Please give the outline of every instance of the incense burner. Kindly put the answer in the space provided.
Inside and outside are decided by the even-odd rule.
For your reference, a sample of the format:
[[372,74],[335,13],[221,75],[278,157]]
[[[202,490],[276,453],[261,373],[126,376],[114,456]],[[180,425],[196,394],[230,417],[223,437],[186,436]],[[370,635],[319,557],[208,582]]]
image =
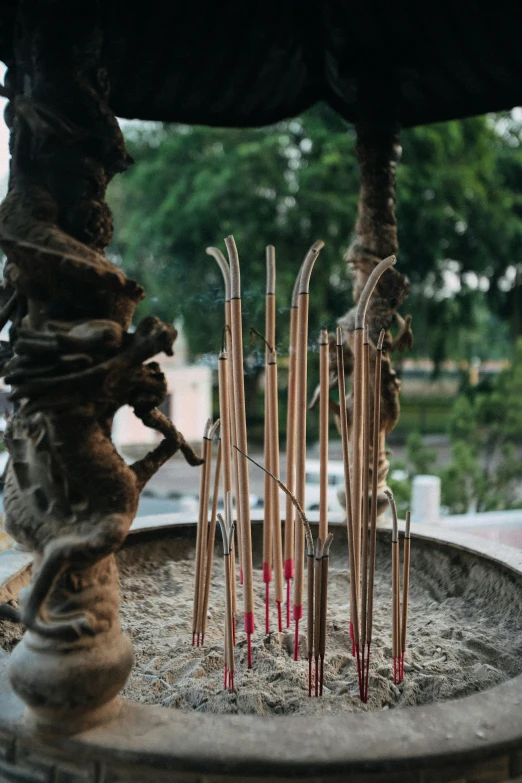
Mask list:
[[[73,736],[66,736],[69,727],[64,726],[64,736],[36,734],[23,720],[23,706],[7,683],[7,655],[0,657],[0,773],[5,779],[124,782],[209,780],[216,781],[312,778],[316,781],[354,780],[361,781],[413,781],[420,783],[431,781],[515,781],[522,772],[522,674],[482,693],[451,701],[410,708],[333,716],[268,718],[240,715],[212,715],[120,702],[118,715],[102,726]],[[426,527],[412,536],[412,554],[421,557],[434,552],[447,560],[448,568],[461,570],[463,581],[473,578],[474,568],[482,569],[496,578],[490,582],[522,593],[522,554],[508,547],[485,545],[479,539]],[[0,556],[0,599],[9,600],[28,580],[29,556],[13,551]],[[162,539],[168,536],[195,537],[195,526],[185,521],[154,529],[155,521],[151,518],[135,523],[131,543],[140,548],[140,537]],[[497,597],[493,592],[489,598],[494,606]],[[386,529],[379,536],[390,536]]]

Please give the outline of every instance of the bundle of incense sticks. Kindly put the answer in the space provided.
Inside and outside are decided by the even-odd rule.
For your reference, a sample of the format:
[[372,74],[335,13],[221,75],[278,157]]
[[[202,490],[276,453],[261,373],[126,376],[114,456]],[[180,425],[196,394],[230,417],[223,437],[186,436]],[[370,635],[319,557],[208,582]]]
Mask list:
[[[200,484],[199,507],[196,542],[196,555],[192,639],[192,646],[197,642],[197,647],[204,643],[204,626],[206,622],[205,601],[207,565],[207,556],[209,552],[209,528],[208,511],[211,479],[212,443],[214,435],[219,425],[218,419],[213,426],[210,419],[206,422],[202,445],[202,457],[204,461],[201,468]],[[217,509],[217,496],[214,492],[213,511]],[[210,567],[212,564],[212,555],[214,540],[212,533],[212,550],[210,554]]]
[[[287,436],[287,485],[280,481],[277,385],[277,357],[275,349],[275,253],[273,246],[266,247],[267,275],[265,337],[265,468],[248,457],[244,395],[241,296],[239,261],[233,237],[225,239],[229,263],[217,248],[206,249],[220,265],[225,285],[225,345],[219,357],[219,382],[221,433],[215,476],[211,518],[208,526],[212,440],[217,425],[206,424],[202,450],[205,462],[202,471],[196,551],[196,573],[194,597],[193,643],[203,644],[205,634],[216,519],[220,522],[224,543],[226,597],[225,658],[225,687],[234,688],[234,662],[236,593],[233,537],[232,494],[236,492],[241,581],[244,585],[244,628],[247,635],[249,669],[252,665],[252,635],[254,631],[253,579],[247,460],[266,471],[263,543],[263,578],[266,594],[265,632],[270,630],[269,591],[273,568],[279,631],[281,627],[285,579],[287,584],[287,628],[290,622],[290,584],[295,577],[293,598],[295,627],[294,658],[298,659],[299,623],[302,616],[305,554],[307,565],[307,649],[309,665],[309,694],[323,695],[329,552],[332,536],[328,532],[327,505],[328,472],[329,343],[327,330],[322,330],[319,341],[320,353],[320,508],[318,537],[315,543],[304,510],[306,443],[306,397],[309,287],[312,267],[324,243],[316,241],[307,254],[295,281],[291,304]],[[381,383],[384,329],[375,348],[374,385],[370,390],[370,343],[366,321],[368,302],[381,275],[396,262],[393,255],[376,265],[359,298],[353,336],[354,365],[352,454],[349,448],[349,430],[345,394],[342,330],[337,329],[337,374],[339,386],[341,433],[344,464],[350,574],[350,634],[357,663],[360,698],[367,702],[373,624]],[[393,556],[393,639],[394,681],[403,680],[409,581],[409,512],[407,519],[404,552],[402,610],[401,605],[396,512],[390,495],[394,515]],[[284,555],[278,487],[287,495],[285,522]],[[221,463],[226,510],[225,519],[217,513]],[[300,520],[295,526],[294,508]],[[371,419],[371,397],[373,401],[373,423]],[[374,455],[370,472],[370,453]]]
[[232,590],[233,576],[231,564],[231,555],[234,531],[234,523],[232,519],[232,513],[231,494],[227,492],[225,504],[225,518],[219,513],[218,517],[223,543],[224,577],[225,585],[225,613],[224,636],[225,641],[224,684],[224,689],[230,688],[231,692],[235,692],[234,674],[235,676],[234,652],[233,610],[232,599]]
[[394,681],[395,685],[403,681],[404,675],[404,658],[406,647],[409,592],[410,546],[410,522],[411,518],[410,511],[407,511],[404,540],[402,611],[401,607],[400,574],[400,561],[398,523],[396,507],[393,495],[390,490],[385,490],[392,512],[392,649]]

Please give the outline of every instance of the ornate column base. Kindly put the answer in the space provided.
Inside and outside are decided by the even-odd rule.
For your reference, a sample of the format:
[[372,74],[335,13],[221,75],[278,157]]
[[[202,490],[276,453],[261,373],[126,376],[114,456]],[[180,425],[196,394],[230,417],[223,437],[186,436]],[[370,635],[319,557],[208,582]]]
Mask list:
[[118,625],[106,633],[97,635],[94,639],[57,646],[56,641],[45,639],[28,630],[11,655],[9,669],[9,678],[14,691],[27,706],[26,721],[36,730],[62,734],[73,734],[115,717],[120,710],[120,699],[116,696],[127,680],[134,662],[131,640],[122,633]]

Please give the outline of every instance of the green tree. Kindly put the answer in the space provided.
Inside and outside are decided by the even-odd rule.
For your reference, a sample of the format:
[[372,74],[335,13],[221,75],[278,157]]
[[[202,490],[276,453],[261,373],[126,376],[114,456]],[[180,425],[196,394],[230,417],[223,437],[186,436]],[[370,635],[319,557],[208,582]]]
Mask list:
[[[155,312],[169,321],[182,314],[187,327],[189,346],[195,355],[216,350],[220,342],[223,287],[216,264],[203,252],[210,243],[222,247],[225,235],[234,233],[242,262],[245,322],[263,328],[264,245],[275,244],[278,260],[279,343],[286,344],[287,311],[295,275],[308,246],[319,236],[327,242],[312,277],[310,305],[311,340],[322,325],[331,325],[351,304],[350,282],[343,259],[356,217],[358,174],[354,153],[355,131],[329,109],[320,105],[298,118],[265,128],[238,130],[148,123],[126,125],[127,143],[137,164],[112,183],[110,194],[116,226],[112,257],[145,286],[149,295],[137,313]],[[407,130],[401,134],[404,151],[398,174],[399,263],[411,280],[411,295],[406,307],[413,314],[416,352],[436,358],[491,349],[489,340],[473,341],[478,329],[492,330],[491,315],[483,300],[487,295],[499,313],[514,297],[504,272],[520,254],[522,233],[521,210],[522,157],[518,144],[519,126],[511,119],[508,131],[504,114],[498,121],[483,117]],[[496,344],[504,335],[498,327]]]
[[452,513],[463,513],[469,510],[484,511],[515,507],[521,500],[522,473],[517,451],[522,446],[522,339],[518,339],[511,366],[497,376],[490,391],[477,395],[459,397],[454,404],[449,424],[449,431],[452,442],[452,462],[441,471],[442,503],[448,506]]

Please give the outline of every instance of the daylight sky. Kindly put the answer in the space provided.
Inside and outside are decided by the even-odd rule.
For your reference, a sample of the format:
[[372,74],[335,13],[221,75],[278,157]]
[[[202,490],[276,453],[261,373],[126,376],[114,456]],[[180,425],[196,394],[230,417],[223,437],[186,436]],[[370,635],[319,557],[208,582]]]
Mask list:
[[[6,102],[6,100],[0,97],[0,111],[1,115],[0,120],[0,186],[3,196],[3,192],[6,187],[6,176],[8,172],[8,163],[9,159],[8,146],[8,130],[3,119],[3,113]],[[3,83],[6,69],[5,65],[0,62],[0,83]]]

